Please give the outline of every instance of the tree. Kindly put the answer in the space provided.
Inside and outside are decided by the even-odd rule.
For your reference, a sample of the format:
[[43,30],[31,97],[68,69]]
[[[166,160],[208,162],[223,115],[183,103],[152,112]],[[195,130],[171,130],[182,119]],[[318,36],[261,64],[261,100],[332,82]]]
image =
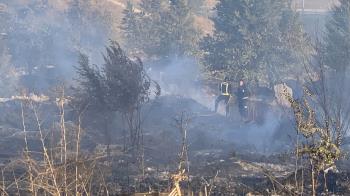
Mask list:
[[170,2],[169,23],[168,23],[170,31],[169,34],[171,36],[169,40],[171,44],[171,49],[175,51],[180,55],[193,54],[196,50],[196,45],[198,41],[199,34],[198,30],[194,28],[194,15],[190,8],[188,4],[189,4],[187,0],[171,0]]
[[338,73],[344,74],[346,70],[349,66],[350,58],[350,2],[346,0],[340,0],[339,6],[334,6],[331,19],[327,22],[326,27],[325,45],[324,47],[325,57],[325,61],[326,65],[333,69]]
[[[115,113],[118,112],[122,114],[127,122],[130,133],[129,137],[129,141],[132,147],[138,146],[141,132],[141,107],[144,103],[148,102],[153,91],[150,84],[154,83],[146,73],[140,59],[133,61],[127,56],[117,42],[112,42],[109,47],[106,47],[106,53],[104,56],[104,63],[101,69],[91,66],[87,57],[82,55],[79,62],[79,66],[77,69],[79,77],[80,88],[76,97],[83,102],[89,103],[89,108],[102,114],[105,125],[105,133],[107,144],[107,152],[109,153],[110,136],[111,138],[109,125],[112,120]],[[160,88],[157,86],[156,96],[160,94]]]
[[[325,57],[319,42],[314,45],[316,55],[310,61],[307,65],[308,79],[310,83],[305,85],[305,92],[302,100],[294,100],[291,96],[287,96],[291,104],[293,110],[296,123],[297,134],[303,138],[297,141],[296,159],[301,162],[298,169],[305,167],[310,171],[311,177],[312,196],[318,193],[316,188],[319,183],[321,190],[326,193],[335,191],[336,187],[332,187],[335,182],[327,183],[326,170],[333,170],[337,167],[336,162],[344,157],[343,147],[345,138],[349,131],[350,125],[350,106],[348,103],[349,88],[333,88],[336,86],[346,86],[349,82],[349,78],[343,78],[326,68],[325,63]],[[317,77],[312,77],[312,75],[317,75]],[[324,176],[320,176],[323,171]],[[301,187],[306,186],[302,184]]]
[[121,27],[125,34],[125,38],[128,44],[131,43],[131,50],[139,53],[142,51],[149,58],[158,59],[165,58],[176,55],[185,55],[192,52],[197,40],[197,31],[194,27],[193,15],[187,4],[187,1],[183,0],[174,1],[158,0],[142,0],[140,3],[140,12],[137,13],[130,2],[124,12],[124,16]]
[[297,20],[296,14],[291,10],[290,5],[287,0],[282,1],[272,0],[239,0],[235,1],[225,0],[220,0],[215,8],[217,14],[213,19],[215,27],[214,36],[207,35],[199,44],[202,51],[202,61],[206,69],[210,72],[217,72],[235,79],[243,77],[252,80],[258,79],[261,82],[267,84],[271,87],[274,83],[282,79],[282,74],[287,71],[288,66],[295,68],[298,63],[298,49],[304,49],[305,38],[301,26]]
[[[148,57],[152,57],[163,52],[160,47],[161,40],[165,38],[161,36],[161,29],[159,28],[161,23],[161,16],[165,10],[161,5],[161,0],[153,0],[151,1],[140,1],[141,12],[136,12],[133,5],[129,1],[127,7],[124,11],[124,16],[122,20],[122,24],[121,28],[124,32],[124,37],[130,48],[128,49],[135,53],[145,53]],[[164,52],[166,49],[164,47]]]
[[131,2],[130,3],[128,0],[126,9],[122,11],[124,16],[122,19],[121,28],[123,31],[123,38],[128,42],[128,46],[130,51],[136,52],[142,48],[142,45],[140,45],[141,41],[140,41],[144,35],[142,35],[141,24],[139,20],[139,13],[136,12],[134,6]]

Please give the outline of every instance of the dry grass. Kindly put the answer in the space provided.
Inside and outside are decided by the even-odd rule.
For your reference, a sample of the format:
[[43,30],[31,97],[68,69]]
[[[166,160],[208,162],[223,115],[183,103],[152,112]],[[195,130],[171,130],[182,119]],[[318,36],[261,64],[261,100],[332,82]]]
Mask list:
[[[80,142],[82,131],[80,124],[80,116],[77,127],[77,130],[69,135],[74,135],[73,139],[68,137],[68,131],[65,126],[64,115],[65,102],[64,91],[62,91],[62,94],[57,105],[59,109],[61,118],[60,123],[59,130],[52,130],[55,132],[60,133],[59,142],[50,141],[54,144],[49,146],[47,139],[50,132],[43,129],[38,108],[38,104],[30,100],[26,100],[21,103],[21,110],[22,124],[24,135],[25,148],[21,159],[14,161],[2,168],[3,175],[1,190],[3,195],[11,195],[15,193],[19,195],[25,194],[36,195],[94,195],[92,189],[93,179],[100,174],[96,171],[98,158],[91,156],[84,156],[79,154]],[[34,152],[29,148],[24,112],[25,108],[31,110],[34,116],[40,137],[41,148],[41,152]],[[10,177],[8,173],[14,174]],[[76,145],[67,145],[73,143]]]

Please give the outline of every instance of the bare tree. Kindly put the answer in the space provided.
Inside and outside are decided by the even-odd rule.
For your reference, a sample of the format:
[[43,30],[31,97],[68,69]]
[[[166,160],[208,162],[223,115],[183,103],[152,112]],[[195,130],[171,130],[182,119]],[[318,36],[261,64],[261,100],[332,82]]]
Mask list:
[[336,168],[336,161],[342,158],[341,146],[344,138],[349,129],[350,119],[350,106],[346,98],[350,93],[348,89],[338,87],[344,86],[349,79],[334,72],[325,65],[324,56],[322,49],[318,41],[315,47],[315,56],[307,63],[305,67],[308,74],[308,82],[305,86],[304,97],[301,101],[293,100],[292,96],[288,96],[294,112],[298,134],[304,138],[297,147],[297,157],[305,158],[309,164],[311,173],[312,195],[316,195],[319,182],[319,175],[323,172],[323,182],[321,185],[324,192],[328,192],[326,178],[326,172],[331,168]]

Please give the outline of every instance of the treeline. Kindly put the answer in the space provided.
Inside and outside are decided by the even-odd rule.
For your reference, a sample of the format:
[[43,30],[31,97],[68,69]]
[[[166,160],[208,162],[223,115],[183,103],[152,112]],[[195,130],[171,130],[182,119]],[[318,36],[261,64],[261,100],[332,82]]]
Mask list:
[[302,58],[311,53],[308,41],[297,14],[292,8],[290,0],[278,1],[271,0],[255,1],[228,1],[220,0],[213,9],[214,14],[210,17],[214,24],[214,32],[210,35],[199,37],[201,34],[200,29],[195,28],[193,11],[190,9],[188,0],[169,1],[153,0],[149,2],[141,1],[137,12],[131,3],[125,11],[122,26],[130,50],[142,53],[149,59],[165,59],[172,56],[184,56],[188,55],[196,57],[210,77],[219,78],[229,77],[234,80],[241,78],[264,83],[270,87],[284,78],[299,76],[302,69]]
[[239,0],[235,1],[221,0],[212,8],[213,14],[207,14],[214,25],[214,33],[202,36],[201,29],[196,28],[195,12],[191,6],[191,0],[175,0],[171,1],[153,0],[151,1],[142,1],[136,5],[129,3],[125,10],[121,26],[126,42],[126,48],[134,54],[137,54],[154,63],[161,60],[166,67],[166,59],[173,56],[188,56],[195,57],[201,65],[209,79],[215,78],[221,79],[227,76],[233,80],[244,78],[254,84],[264,85],[271,88],[274,84],[282,82],[289,78],[299,78],[301,82],[306,78],[305,67],[316,54],[315,49],[315,42],[321,42],[322,54],[326,59],[327,67],[336,70],[342,66],[341,72],[344,72],[349,57],[346,46],[349,42],[347,37],[348,33],[347,27],[349,6],[347,1],[341,1],[340,6],[334,8],[332,17],[327,19],[326,32],[319,32],[323,40],[313,40],[303,29],[301,18],[293,8],[291,0]]
[[[56,83],[58,78],[71,78],[74,72],[72,68],[78,60],[79,52],[83,52],[99,63],[103,62],[100,53],[108,43],[108,38],[118,41],[131,56],[137,56],[143,59],[148,64],[165,66],[174,57],[193,57],[197,60],[208,79],[229,77],[233,80],[240,78],[245,78],[253,84],[257,83],[270,87],[286,78],[304,77],[303,71],[305,62],[314,55],[314,49],[313,42],[303,29],[299,15],[293,8],[290,0],[239,0],[235,1],[221,0],[216,3],[214,7],[208,8],[211,1],[185,0],[142,0],[137,3],[119,1],[126,4],[123,13],[114,13],[117,9],[106,2],[71,0],[61,4],[57,1],[41,1],[37,0],[26,3],[14,1],[1,3],[0,15],[1,37],[0,41],[1,63],[4,73],[19,73],[12,75],[11,80],[1,81],[5,87],[10,82],[34,90],[43,90]],[[326,32],[320,32],[322,38],[322,50],[327,59],[326,63],[330,68],[335,69],[342,67],[338,72],[344,72],[349,57],[347,53],[348,35],[347,27],[349,6],[347,1],[341,1],[340,7],[334,8],[334,15],[328,19],[326,26]],[[213,32],[205,35],[200,27],[212,26],[213,23]],[[46,68],[50,65],[55,65],[57,70],[48,72]],[[208,18],[200,21],[198,18]],[[14,93],[8,90],[8,94]]]
[[[349,61],[350,27],[350,3],[346,0],[340,0],[340,5],[334,8],[332,16],[327,22],[326,31],[320,40],[311,40],[303,29],[298,13],[294,11],[289,0],[219,0],[210,13],[206,14],[198,10],[205,10],[203,1],[193,0],[142,0],[137,4],[127,3],[122,15],[121,23],[116,24],[112,10],[94,0],[72,0],[61,10],[53,9],[51,1],[38,1],[17,5],[16,1],[1,3],[0,8],[0,36],[1,92],[3,96],[18,88],[8,85],[14,83],[31,91],[45,92],[52,86],[57,85],[60,79],[75,78],[74,88],[59,99],[61,115],[61,129],[65,130],[64,104],[68,93],[69,105],[78,115],[78,130],[80,130],[80,117],[84,112],[86,123],[88,118],[99,122],[97,130],[103,131],[108,156],[110,153],[109,146],[112,142],[113,121],[118,113],[125,125],[123,134],[124,151],[133,155],[143,174],[145,167],[141,108],[154,96],[160,96],[160,86],[150,78],[143,63],[165,67],[172,58],[193,57],[198,61],[207,80],[229,78],[233,81],[243,78],[251,85],[264,85],[270,88],[275,84],[289,78],[297,78],[319,84],[307,92],[311,95],[303,102],[291,101],[296,116],[299,132],[305,131],[304,139],[310,139],[311,147],[300,153],[301,168],[306,164],[305,160],[311,160],[316,168],[312,170],[313,175],[312,180],[323,170],[333,165],[340,157],[341,140],[349,129],[349,108],[346,97],[350,94],[347,89],[335,88],[346,84]],[[215,26],[212,34],[203,35],[196,19],[199,15],[209,17]],[[69,173],[66,160],[62,159],[56,163],[64,164],[62,168],[56,169],[57,174],[63,167],[65,176]],[[55,186],[55,193],[68,193],[66,186]],[[55,172],[50,171],[47,183],[51,185],[55,178]],[[75,164],[79,163],[79,140],[78,138]],[[76,165],[75,178],[72,182],[78,183],[79,170]],[[73,184],[64,176],[64,185]],[[81,192],[76,184],[72,193]],[[114,41],[108,43],[108,38],[117,39],[121,44]],[[52,162],[48,154],[44,161]],[[65,138],[66,134],[63,130],[60,137]],[[115,32],[122,32],[120,36],[115,36]],[[310,106],[319,106],[312,110]],[[45,141],[42,141],[45,153]],[[53,67],[58,70],[50,71]],[[57,73],[63,73],[60,77]],[[35,183],[31,181],[34,188]]]
[[[150,84],[151,79],[140,78],[137,74],[148,76],[142,62],[166,67],[171,58],[194,57],[202,67],[203,75],[209,76],[205,80],[229,78],[233,81],[241,79],[247,79],[249,85],[264,85],[269,88],[288,79],[295,79],[308,89],[310,96],[314,97],[313,105],[321,107],[317,112],[324,112],[328,119],[317,116],[317,120],[327,122],[337,122],[337,118],[347,119],[349,109],[344,101],[349,92],[345,90],[338,91],[333,87],[345,85],[348,78],[345,73],[348,69],[348,59],[349,30],[348,26],[350,5],[347,1],[341,1],[340,5],[334,8],[332,16],[327,23],[327,30],[321,39],[311,39],[303,29],[298,13],[292,7],[290,0],[219,0],[213,10],[212,20],[215,28],[212,34],[201,36],[201,30],[196,28],[195,20],[196,14],[191,7],[188,0],[176,0],[170,1],[160,0],[142,1],[137,6],[129,2],[124,12],[124,16],[120,27],[123,32],[123,47],[126,52],[122,50],[119,44],[107,47],[107,54],[104,58],[104,62],[94,69],[87,61],[80,62],[79,77],[86,83],[80,83],[81,90],[86,94],[81,96],[100,104],[97,108],[107,108],[105,112],[127,114],[135,119],[140,106],[147,102],[135,99],[129,110],[121,109],[118,103],[127,106],[130,99],[124,97],[136,97],[145,95],[148,99],[151,91]],[[130,138],[138,138],[137,121],[129,121]],[[132,65],[140,65],[140,69],[124,68]],[[328,138],[332,138],[339,131],[329,132]],[[137,60],[133,61],[127,56],[138,56]],[[130,141],[134,146],[138,142]],[[140,83],[134,83],[137,78]],[[129,93],[136,92],[135,96]],[[345,133],[348,129],[342,129]]]

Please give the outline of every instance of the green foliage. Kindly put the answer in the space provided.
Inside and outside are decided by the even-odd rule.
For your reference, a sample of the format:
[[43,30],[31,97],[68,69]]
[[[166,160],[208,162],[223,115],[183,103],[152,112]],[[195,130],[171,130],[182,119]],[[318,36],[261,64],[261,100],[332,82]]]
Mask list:
[[305,156],[312,161],[314,165],[315,171],[320,172],[318,171],[324,170],[330,167],[335,166],[335,162],[341,158],[341,150],[340,145],[341,145],[338,135],[337,137],[338,130],[334,131],[332,126],[329,125],[329,119],[333,120],[331,115],[326,113],[324,116],[324,119],[318,119],[316,115],[315,115],[317,108],[311,106],[312,101],[314,104],[314,96],[306,90],[305,94],[309,96],[304,98],[302,103],[292,99],[290,95],[287,95],[293,109],[296,121],[297,129],[298,133],[302,135],[306,140],[304,144],[297,147],[298,156]]
[[193,14],[188,5],[187,0],[172,0],[170,4],[170,13],[168,13],[169,17],[168,29],[171,30],[167,33],[171,36],[170,38],[170,42],[172,45],[171,49],[175,49],[176,52],[181,55],[188,54],[192,54],[196,49],[196,45],[198,37],[198,31],[194,27],[194,21]]
[[130,2],[124,12],[124,17],[122,21],[122,29],[124,32],[127,43],[130,50],[137,53],[143,53],[148,57],[157,59],[161,58],[165,58],[172,55],[183,55],[192,53],[195,49],[196,43],[198,39],[198,33],[194,26],[193,15],[188,5],[186,0],[169,1],[163,0],[142,0],[140,3],[140,11],[137,11]]
[[[126,9],[123,12],[124,17],[123,17],[122,21],[122,25],[121,27],[124,32],[123,35],[125,40],[129,41],[128,42],[129,49],[133,51],[138,47],[139,42],[139,38],[141,38],[141,33],[139,27],[139,23],[137,13],[135,12],[133,4],[130,2],[128,2],[127,5]],[[130,43],[129,40],[132,40]]]
[[[141,120],[141,108],[144,103],[148,102],[153,91],[151,85],[153,82],[149,76],[145,72],[144,67],[140,59],[134,61],[130,59],[116,42],[112,42],[109,47],[106,47],[106,53],[103,58],[105,62],[100,70],[97,66],[93,67],[91,66],[87,57],[82,55],[79,62],[78,72],[80,85],[75,96],[74,105],[88,105],[91,112],[92,111],[96,111],[101,114],[104,121],[105,129],[104,129],[107,145],[107,153],[109,156],[109,146],[111,139],[111,130],[109,125],[113,119],[115,112],[119,112],[125,118],[130,134],[130,142],[132,146],[139,145],[141,132],[140,128]],[[160,90],[159,85],[155,83],[156,87],[156,96],[160,95]]]
[[105,96],[106,90],[106,89],[103,83],[103,77],[100,70],[96,66],[92,67],[89,62],[89,58],[85,55],[81,54],[80,57],[79,61],[79,65],[77,68],[77,72],[79,76],[80,89],[76,92],[81,94],[75,97],[80,98],[79,101],[83,102],[88,103],[95,109],[103,111],[107,109]]
[[350,58],[350,1],[346,0],[340,0],[340,5],[333,8],[332,18],[327,22],[326,26],[325,47],[325,64],[333,69],[338,73],[344,73],[349,66]]
[[151,85],[152,81],[145,71],[142,63],[138,58],[137,61],[132,61],[124,52],[116,42],[112,42],[110,46],[106,48],[106,53],[104,56],[105,63],[100,70],[97,66],[92,67],[89,62],[88,57],[81,55],[79,63],[79,67],[77,67],[81,89],[80,93],[81,93],[80,97],[85,97],[85,101],[89,103],[91,107],[101,111],[111,111],[126,112],[134,110],[141,105],[149,100],[152,90]]
[[215,26],[215,31],[213,36],[206,36],[201,42],[200,46],[203,55],[202,61],[206,68],[209,72],[216,71],[222,72],[234,79],[244,77],[250,80],[259,80],[270,85],[282,79],[284,74],[290,73],[291,68],[295,73],[296,67],[294,66],[300,63],[299,59],[303,54],[305,45],[305,37],[297,16],[291,9],[288,0],[239,0],[235,1],[227,0],[220,0],[215,8],[217,14],[213,19]]
[[140,59],[133,61],[128,58],[117,43],[113,43],[110,47],[106,49],[107,53],[104,57],[105,62],[103,71],[104,71],[105,84],[109,93],[108,94],[108,102],[111,108],[114,108],[115,110],[126,111],[133,110],[145,103],[149,101],[149,99],[151,92],[151,85],[152,81],[150,77],[145,73],[144,67]]

